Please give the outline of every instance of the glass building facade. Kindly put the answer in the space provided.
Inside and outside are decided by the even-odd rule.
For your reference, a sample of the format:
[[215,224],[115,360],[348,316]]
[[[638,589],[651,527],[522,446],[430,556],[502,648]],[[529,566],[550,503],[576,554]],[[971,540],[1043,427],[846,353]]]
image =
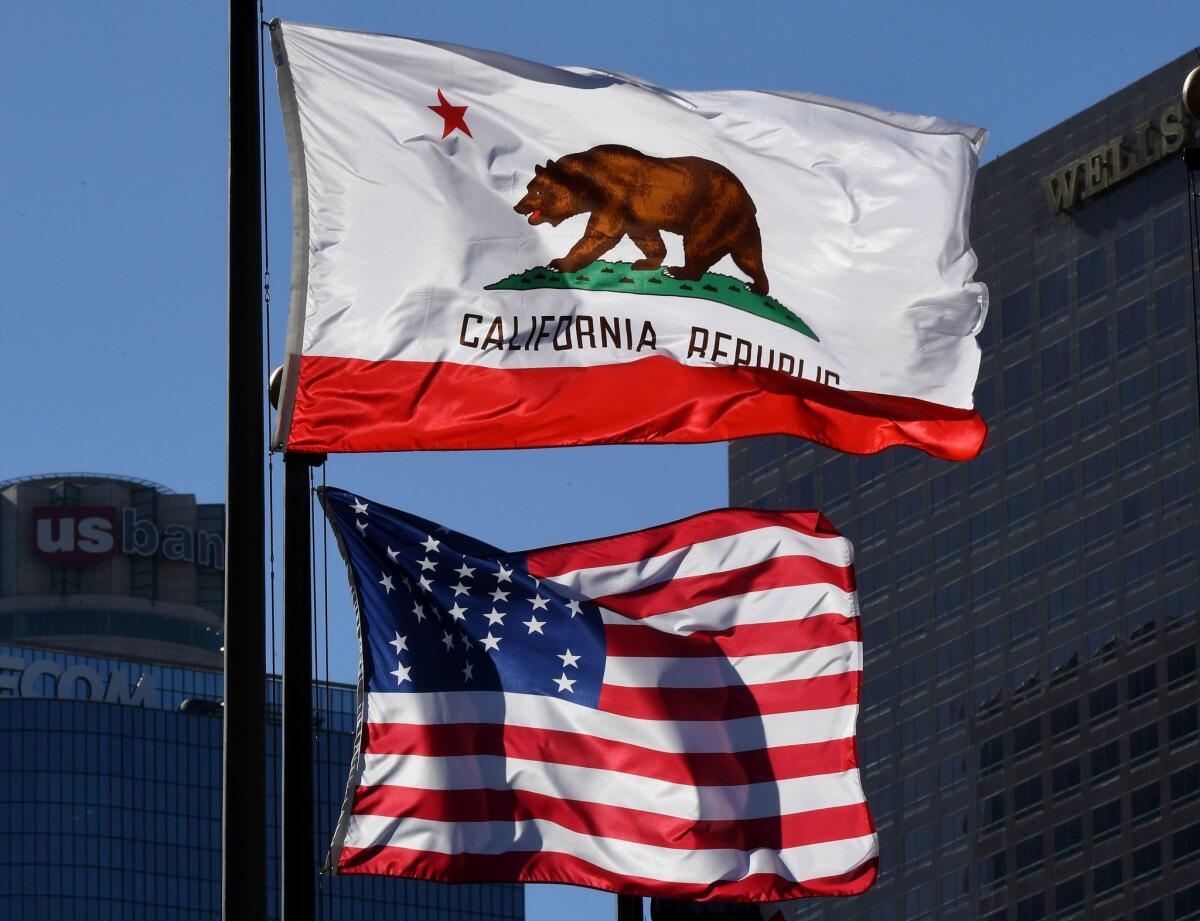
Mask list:
[[762,438],[730,446],[732,504],[768,507],[819,507],[855,542],[866,659],[858,749],[881,840],[881,871],[874,889],[858,899],[794,902],[789,913],[802,919],[1041,921],[1044,917],[1168,921],[1200,918],[1200,758],[1196,683],[1200,575],[1197,554],[1198,423],[1195,314],[1186,175],[1178,147],[1200,143],[1200,128],[1179,110],[1179,87],[1198,58],[1191,53],[980,168],[974,201],[972,242],[992,298],[975,401],[992,429],[985,452],[967,464],[952,464],[901,448],[870,457],[847,457],[792,438]]
[[[0,913],[11,919],[123,921],[217,921],[220,917],[221,719],[203,710],[178,711],[183,700],[217,701],[221,696],[221,674],[199,670],[0,645]],[[321,878],[315,895],[318,919],[368,919],[516,921],[524,917],[523,888],[516,885],[446,885],[390,878],[346,876]],[[355,689],[344,685],[319,685],[313,690],[316,731],[314,861],[327,849],[344,792],[355,731]],[[278,681],[269,684],[268,779],[270,833],[264,841],[271,873],[278,874],[279,778]],[[139,681],[144,693],[123,703],[106,702],[104,689],[116,681]],[[278,878],[270,890],[269,917],[278,918]],[[247,847],[256,846],[248,829]]]

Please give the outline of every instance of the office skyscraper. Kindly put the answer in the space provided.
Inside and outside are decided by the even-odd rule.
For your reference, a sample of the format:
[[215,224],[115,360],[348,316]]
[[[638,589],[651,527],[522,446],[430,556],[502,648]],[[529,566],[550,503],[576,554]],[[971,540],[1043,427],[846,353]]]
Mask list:
[[855,459],[789,438],[763,438],[730,447],[731,496],[734,504],[821,508],[856,544],[866,657],[859,752],[880,832],[882,869],[876,887],[862,898],[796,903],[795,918],[894,921],[933,918],[1017,921],[1074,917],[1160,921],[1200,918],[1200,749],[1197,742],[1198,466],[1197,341],[1183,144],[1200,144],[1200,126],[1188,120],[1178,101],[1183,78],[1200,58],[1190,53],[982,167],[974,197],[972,241],[992,297],[975,400],[991,428],[988,446],[977,460],[955,465],[903,449]]

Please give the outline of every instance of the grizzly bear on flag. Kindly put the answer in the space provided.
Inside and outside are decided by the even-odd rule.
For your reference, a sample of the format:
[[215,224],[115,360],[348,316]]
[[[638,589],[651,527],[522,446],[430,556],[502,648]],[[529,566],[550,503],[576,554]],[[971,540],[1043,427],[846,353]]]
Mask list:
[[723,165],[698,157],[657,158],[623,145],[602,145],[538,165],[525,195],[513,208],[533,225],[549,222],[554,227],[571,216],[591,212],[584,235],[564,257],[551,260],[547,267],[560,272],[577,272],[610,250],[627,235],[646,257],[632,264],[634,269],[657,269],[667,254],[661,230],[683,237],[684,265],[666,268],[670,275],[680,280],[698,280],[726,254],[752,279],[749,290],[766,296],[770,287],[762,264],[761,239],[753,200],[737,177]]

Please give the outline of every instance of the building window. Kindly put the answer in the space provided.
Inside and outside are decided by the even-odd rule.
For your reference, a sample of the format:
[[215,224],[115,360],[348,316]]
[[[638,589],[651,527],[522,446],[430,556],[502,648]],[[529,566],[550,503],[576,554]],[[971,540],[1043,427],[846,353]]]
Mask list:
[[1156,756],[1159,748],[1158,723],[1152,723],[1132,731],[1129,736],[1130,746],[1130,765],[1139,764]]
[[1158,424],[1159,450],[1160,456],[1165,456],[1176,450],[1186,447],[1192,431],[1195,425],[1194,410],[1189,408],[1175,413],[1162,419]]
[[1052,740],[1058,741],[1078,734],[1080,722],[1080,710],[1078,701],[1070,701],[1051,710],[1050,719]]
[[1142,347],[1146,343],[1148,335],[1148,317],[1147,302],[1143,299],[1134,302],[1119,310],[1117,317],[1117,347],[1119,356],[1123,357]]
[[1136,849],[1132,853],[1132,877],[1135,882],[1144,881],[1161,876],[1162,854],[1161,842],[1153,841],[1144,846]]
[[1024,606],[1011,612],[1009,616],[1009,622],[1010,644],[1016,645],[1028,639],[1036,637],[1040,628],[1039,604],[1035,602]]
[[1174,690],[1195,679],[1196,667],[1196,646],[1192,646],[1182,649],[1168,656],[1167,663],[1168,685],[1169,689]]
[[1126,636],[1130,649],[1153,638],[1156,627],[1155,619],[1156,613],[1156,604],[1150,604],[1125,615]]
[[1172,834],[1172,866],[1176,868],[1182,865],[1193,861],[1200,857],[1200,822],[1191,825]]
[[1155,262],[1161,264],[1177,257],[1184,251],[1186,234],[1183,205],[1179,205],[1157,216],[1153,223]]
[[1173,773],[1170,778],[1171,809],[1176,809],[1197,798],[1200,794],[1200,764],[1191,764]]
[[954,755],[939,764],[939,792],[944,793],[964,783],[967,773],[967,761],[965,755]]
[[1160,815],[1160,790],[1158,780],[1135,790],[1130,795],[1131,809],[1131,825],[1136,826],[1155,819]]
[[898,531],[924,521],[924,487],[917,487],[895,497],[893,505],[894,519]]
[[979,414],[986,420],[994,419],[996,407],[996,397],[995,380],[991,377],[977,381],[973,397],[974,407]]
[[1067,644],[1051,651],[1048,658],[1049,672],[1049,681],[1051,685],[1058,685],[1077,676],[1080,658],[1078,641],[1074,640]]
[[1015,585],[1026,584],[1025,580],[1031,577],[1036,578],[1036,574],[1039,568],[1040,552],[1040,543],[1031,543],[1009,554],[1007,558],[1009,578],[1010,582]]
[[908,699],[927,690],[929,675],[928,660],[924,656],[902,664],[898,671],[900,694],[902,698]]
[[950,733],[964,725],[966,708],[963,698],[957,698],[939,704],[937,710],[938,731],[939,736]]
[[1076,549],[1076,537],[1075,526],[1071,524],[1050,534],[1046,538],[1046,564],[1049,569],[1074,561]]
[[1156,326],[1159,336],[1163,337],[1182,329],[1185,325],[1188,309],[1187,291],[1185,278],[1179,278],[1157,289],[1155,296]]
[[1167,596],[1163,602],[1164,620],[1168,631],[1176,629],[1191,621],[1195,616],[1197,607],[1196,586],[1190,585]]
[[1119,705],[1119,692],[1117,683],[1113,682],[1089,692],[1089,718],[1091,726],[1095,726],[1116,716]]
[[999,793],[981,800],[978,805],[980,831],[988,831],[1000,825],[1004,820],[1006,812],[1005,793]]
[[1022,432],[1011,435],[1005,443],[1005,462],[1007,475],[1012,476],[1026,469],[1032,465],[1037,455],[1037,449],[1034,429],[1028,429]]
[[1006,875],[1006,851],[999,851],[988,856],[979,861],[977,874],[980,890],[986,892],[998,887],[1004,884]]
[[1076,259],[1077,291],[1078,302],[1082,304],[1102,294],[1107,283],[1107,270],[1105,254],[1103,248],[1098,248]]
[[1081,782],[1081,772],[1079,759],[1075,758],[1055,766],[1051,773],[1053,793],[1056,799],[1063,797],[1079,789]]
[[972,600],[976,606],[982,605],[996,598],[1003,583],[1003,574],[1000,561],[995,562],[974,572],[971,578]]
[[1096,785],[1115,776],[1120,768],[1120,749],[1119,740],[1114,740],[1092,750],[1090,754],[1092,784]]
[[[1161,899],[1157,901],[1140,907],[1135,910],[1133,917],[1133,921],[1164,921],[1165,917],[1164,912],[1164,903]],[[1183,918],[1183,914],[1177,914],[1176,918]]]
[[934,534],[932,539],[933,551],[933,561],[935,569],[941,569],[958,562],[962,559],[965,545],[966,526],[960,522]]
[[[1190,387],[1193,380],[1188,352],[1179,352],[1158,361],[1156,366],[1157,376],[1157,389],[1159,397],[1165,397],[1172,393],[1185,387]],[[1149,374],[1149,368],[1144,374]]]
[[1032,300],[1030,288],[1027,286],[1003,298],[1000,303],[1000,316],[1003,327],[1003,344],[1007,346],[1027,335],[1030,328],[1032,317]]
[[1146,257],[1143,229],[1138,225],[1119,237],[1115,240],[1115,266],[1116,284],[1121,285],[1141,277],[1144,273]]
[[822,464],[822,496],[823,502],[826,506],[838,503],[848,498],[850,486],[849,467],[848,457],[837,457]]
[[1082,401],[1080,405],[1080,432],[1083,437],[1088,437],[1111,422],[1113,417],[1112,398],[1112,390],[1105,390]]
[[1075,493],[1075,468],[1069,468],[1049,475],[1044,478],[1042,484],[1042,499],[1044,510],[1050,512],[1072,501]]
[[929,739],[930,729],[930,718],[928,712],[924,712],[900,723],[902,753],[906,755],[912,753],[919,748],[923,748],[924,744]]
[[1103,319],[1093,323],[1079,331],[1078,335],[1080,363],[1079,373],[1081,377],[1097,372],[1107,365],[1109,356],[1108,327],[1108,319]]
[[976,491],[994,482],[998,476],[999,460],[998,448],[988,447],[977,457],[968,464],[968,483],[972,491]]
[[1014,760],[1033,753],[1041,748],[1041,729],[1040,716],[1017,727],[1013,731],[1013,750]]
[[1055,910],[1057,915],[1062,916],[1077,909],[1082,905],[1084,898],[1084,879],[1082,875],[1055,885]]
[[860,456],[855,459],[855,465],[857,469],[858,482],[860,491],[864,491],[882,483],[886,477],[887,469],[887,455],[879,452],[879,454]]
[[1105,568],[1085,574],[1085,597],[1089,607],[1095,609],[1115,599],[1116,585],[1115,574],[1113,568]]
[[910,604],[901,609],[898,614],[898,640],[905,641],[924,635],[926,628],[927,619],[925,602],[921,601]]
[[945,875],[941,878],[940,884],[941,904],[944,911],[967,906],[970,902],[969,871],[964,868]]
[[1067,266],[1063,266],[1040,279],[1038,284],[1039,306],[1040,317],[1044,322],[1063,317],[1069,305],[1068,274]]
[[1043,446],[1044,455],[1048,456],[1058,450],[1067,447],[1072,443],[1075,427],[1073,420],[1073,409],[1067,409],[1047,419],[1043,424]]
[[975,699],[977,718],[983,719],[1000,712],[1003,700],[1003,680],[999,677],[986,682],[975,684]]
[[1014,817],[1020,817],[1031,812],[1041,805],[1043,797],[1043,778],[1039,775],[1017,784],[1014,788]]
[[1023,876],[1041,869],[1044,864],[1045,856],[1044,839],[1040,831],[1038,834],[1018,842],[1015,847],[1015,868],[1018,876]]
[[1127,477],[1149,466],[1154,455],[1153,439],[1149,428],[1145,428],[1122,439],[1119,446],[1120,454],[1120,462],[1123,476]]
[[1045,917],[1045,897],[1043,893],[1037,893],[1018,902],[1016,916],[1017,921],[1042,921]]
[[1084,495],[1092,495],[1107,487],[1111,482],[1113,474],[1113,452],[1111,448],[1106,448],[1084,459],[1080,465]]
[[1154,502],[1153,487],[1147,487],[1139,491],[1125,496],[1121,500],[1121,513],[1123,530],[1127,532],[1134,530],[1147,521],[1154,512]]
[[1053,831],[1055,859],[1062,859],[1080,851],[1082,847],[1082,820],[1079,816],[1075,816],[1055,826]]
[[1117,798],[1092,809],[1092,829],[1093,841],[1099,841],[1115,835],[1120,831],[1122,819],[1122,802]]
[[1031,522],[1037,511],[1037,500],[1038,488],[1035,484],[1013,495],[1008,499],[1007,506],[1008,529],[1010,533],[1018,527]]
[[1032,360],[1027,358],[1004,369],[1004,395],[1006,412],[1011,414],[1024,409],[1031,405],[1033,400],[1033,387]]
[[1157,663],[1152,663],[1130,673],[1127,677],[1127,693],[1128,701],[1127,705],[1131,708],[1140,703],[1144,703],[1155,695],[1157,688]]
[[928,861],[933,845],[933,825],[926,825],[905,834],[902,841],[902,855],[906,869],[921,861]]
[[935,681],[940,684],[957,678],[962,673],[965,663],[965,640],[961,636],[938,647],[935,651]]
[[1198,730],[1197,707],[1193,704],[1171,713],[1168,718],[1168,744],[1171,750],[1197,739]]
[[1135,550],[1127,551],[1122,561],[1122,571],[1124,587],[1128,598],[1130,594],[1130,589],[1151,579],[1158,572],[1157,555],[1157,545],[1151,544]]
[[1119,857],[1095,868],[1093,872],[1093,891],[1096,899],[1112,895],[1123,885],[1123,858]]
[[1121,411],[1124,416],[1129,416],[1137,409],[1147,404],[1153,392],[1153,383],[1150,367],[1122,378],[1118,386]]
[[932,910],[932,884],[925,883],[907,892],[904,897],[905,918],[909,921],[927,917]]
[[939,624],[950,620],[961,614],[965,606],[965,586],[963,580],[955,582],[936,588],[933,596],[935,616]]
[[1004,754],[1003,736],[998,735],[982,742],[978,745],[979,768],[978,775],[983,776],[1002,767]]
[[1072,583],[1050,592],[1046,597],[1048,625],[1052,629],[1058,627],[1075,620],[1079,606],[1078,586]]
[[1043,399],[1047,399],[1066,389],[1071,381],[1071,370],[1069,340],[1064,339],[1042,348],[1040,361],[1041,369],[1041,380]]

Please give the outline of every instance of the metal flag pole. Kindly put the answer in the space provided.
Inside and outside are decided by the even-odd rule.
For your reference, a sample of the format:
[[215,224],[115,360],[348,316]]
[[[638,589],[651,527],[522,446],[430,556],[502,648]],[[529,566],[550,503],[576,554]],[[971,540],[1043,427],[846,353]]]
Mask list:
[[325,456],[289,452],[284,456],[283,578],[284,586],[282,694],[282,835],[281,858],[282,917],[289,921],[311,921],[314,917],[316,863],[314,858],[313,789],[312,609],[310,467],[321,464]]
[[642,898],[637,896],[617,895],[616,921],[642,921],[643,913]]
[[267,908],[265,780],[266,770],[264,451],[261,212],[259,117],[259,18],[256,0],[230,0],[229,11],[228,354],[227,487],[224,630],[224,707],[222,773],[222,916],[225,921],[265,918]]

